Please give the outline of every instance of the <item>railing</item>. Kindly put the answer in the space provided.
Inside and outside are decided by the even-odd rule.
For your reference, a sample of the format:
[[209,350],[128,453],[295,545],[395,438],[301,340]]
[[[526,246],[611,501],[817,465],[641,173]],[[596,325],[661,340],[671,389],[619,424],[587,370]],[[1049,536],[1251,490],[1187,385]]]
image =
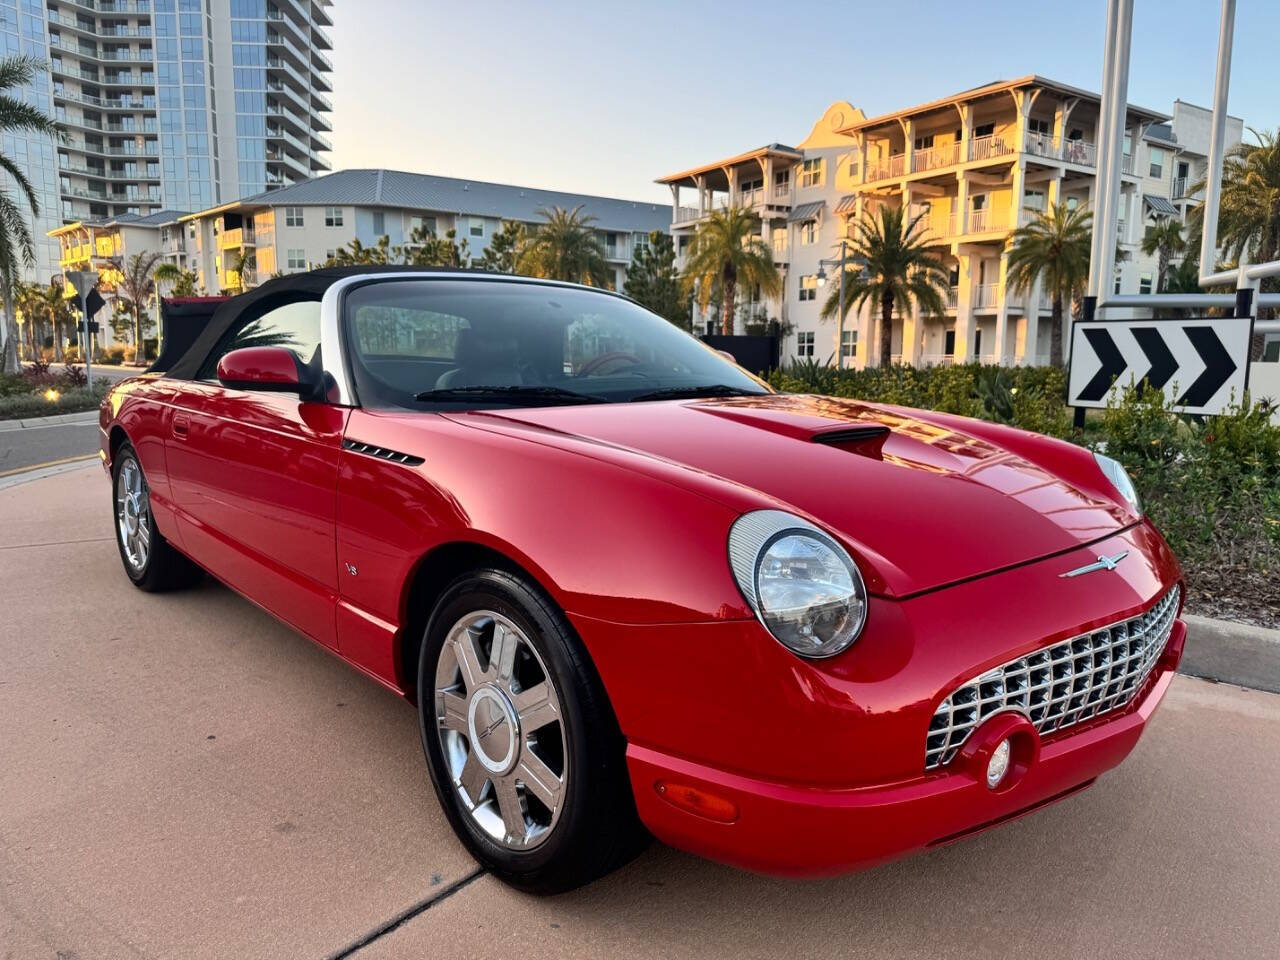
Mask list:
[[998,283],[975,284],[972,291],[971,308],[990,308],[996,306],[999,287]]
[[1069,140],[1063,144],[1062,160],[1080,165],[1095,167],[1097,163],[1097,149],[1095,144],[1082,140]]
[[756,204],[764,201],[764,191],[763,187],[758,187],[747,190],[740,191],[738,198],[738,205],[744,207],[750,207]]
[[988,207],[980,209],[969,210],[967,229],[963,232],[971,234],[998,231],[1006,229],[1006,219],[1005,212]]
[[143,111],[156,109],[156,97],[148,95],[140,99],[108,99],[55,88],[54,93],[54,98],[79,102],[103,109],[126,110],[136,110]]
[[921,172],[951,166],[960,162],[960,144],[955,141],[941,145],[936,145],[927,149],[914,151],[912,155],[912,172]]
[[773,186],[773,196],[775,200],[782,200],[790,203],[792,195],[790,181],[783,183],[775,183]]
[[920,360],[925,366],[940,365],[950,365],[954,363],[955,359],[954,354],[936,353],[926,353],[921,355]]
[[890,157],[868,162],[866,166],[866,178],[868,182],[876,180],[900,177],[905,173],[906,159],[905,154],[899,154]]
[[252,229],[236,228],[229,230],[225,230],[220,233],[218,239],[218,248],[223,250],[230,249],[237,249],[246,245],[254,245],[254,235]]
[[1187,197],[1188,177],[1175,177],[1172,181],[1171,198],[1176,199]]
[[1132,154],[1124,154],[1122,157],[1122,172],[1130,174],[1134,173],[1134,158]]
[[945,299],[945,305],[947,309],[958,309],[958,300],[959,288],[955,285],[948,288]]
[[991,159],[1007,155],[1014,152],[1014,148],[1004,137],[996,135],[988,135],[971,140],[969,151],[969,160],[974,161]]
[[605,245],[605,257],[609,260],[627,260],[631,259],[628,251],[625,245]]
[[1057,145],[1053,136],[1048,134],[1029,132],[1027,135],[1025,148],[1026,152],[1034,155],[1052,158],[1057,158],[1059,155]]

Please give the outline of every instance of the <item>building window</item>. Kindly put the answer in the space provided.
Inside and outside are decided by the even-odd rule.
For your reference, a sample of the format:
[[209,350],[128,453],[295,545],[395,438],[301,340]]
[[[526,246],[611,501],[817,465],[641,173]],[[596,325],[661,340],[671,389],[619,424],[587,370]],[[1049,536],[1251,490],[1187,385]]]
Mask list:
[[1052,136],[1053,123],[1050,119],[1031,117],[1028,121],[1028,128],[1031,134],[1041,136]]
[[1117,296],[1121,293],[1121,276],[1119,272],[1117,272],[1115,277],[1114,284],[1114,292]]
[[855,358],[857,354],[857,329],[847,329],[842,331],[841,336],[840,352],[842,359],[848,359]]
[[974,356],[977,358],[981,358],[982,329],[975,330],[974,339]]
[[1045,195],[1043,191],[1039,190],[1026,190],[1024,197],[1024,206],[1032,210],[1041,212],[1045,210]]
[[816,300],[817,285],[817,275],[802,275],[799,279],[799,301],[812,301]]
[[799,185],[803,188],[821,186],[823,182],[823,158],[811,158],[803,161]]
[[1149,150],[1149,177],[1157,179],[1163,179],[1163,168],[1165,157],[1165,152],[1162,148],[1152,147]]
[[641,250],[648,251],[650,247],[650,236],[646,233],[634,233],[632,237],[632,252],[633,259]]
[[790,190],[790,169],[775,172],[774,183],[774,193],[775,197],[783,197],[787,196]]
[[814,356],[815,339],[815,333],[811,331],[797,333],[797,357],[805,358]]
[[801,245],[813,245],[817,240],[817,234],[816,221],[810,220],[803,223],[800,227],[800,239]]
[[1076,211],[1079,201],[1078,197],[1074,196],[1066,198],[1066,207],[1068,211]]
[[1132,143],[1130,134],[1125,134],[1123,138],[1123,151],[1124,155],[1128,156],[1132,154]]
[[477,218],[471,218],[469,228],[469,233],[471,237],[483,237],[484,233],[484,221]]
[[956,333],[954,329],[945,330],[944,337],[944,355],[950,357],[955,355]]
[[372,214],[373,232],[376,237],[380,237],[386,233],[385,228],[385,215],[383,211],[376,211]]
[[1145,295],[1152,293],[1153,281],[1152,274],[1147,273],[1140,274],[1139,293]]
[[288,206],[285,210],[285,222],[287,227],[304,227],[304,212],[302,207],[298,206]]
[[972,136],[976,139],[994,136],[995,129],[995,123],[986,123],[974,127]]
[[344,224],[344,212],[342,207],[325,207],[325,227],[342,227]]
[[775,256],[785,256],[787,248],[787,232],[785,228],[779,227],[774,227],[772,233],[772,248]]
[[306,263],[305,250],[301,249],[289,249],[287,252],[287,268],[292,271],[306,269]]

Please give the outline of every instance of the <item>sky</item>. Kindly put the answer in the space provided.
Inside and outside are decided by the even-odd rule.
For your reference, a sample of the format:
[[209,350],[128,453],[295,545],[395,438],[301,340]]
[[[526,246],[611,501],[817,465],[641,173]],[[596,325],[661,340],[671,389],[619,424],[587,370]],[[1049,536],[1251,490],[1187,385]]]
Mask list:
[[[1099,91],[1106,0],[1022,0],[1018,2],[899,0],[868,3],[702,2],[695,0],[496,2],[482,0],[334,0],[333,168],[380,167],[541,188],[670,203],[670,191],[653,179],[774,142],[800,142],[831,101],[847,100],[871,117],[994,81],[1032,74]],[[1220,9],[1216,0],[1135,0],[1129,102],[1168,114],[1175,98],[1211,107]],[[1275,38],[1280,35],[1280,4],[1272,0],[1239,0],[1229,110],[1258,129],[1280,127],[1280,99],[1275,82]]]

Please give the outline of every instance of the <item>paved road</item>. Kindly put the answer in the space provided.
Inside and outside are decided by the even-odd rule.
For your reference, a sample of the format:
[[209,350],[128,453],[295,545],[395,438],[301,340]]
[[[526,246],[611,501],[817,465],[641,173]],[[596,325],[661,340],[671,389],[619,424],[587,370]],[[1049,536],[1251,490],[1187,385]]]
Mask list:
[[63,422],[33,425],[20,429],[11,429],[13,422],[0,421],[0,477],[23,469],[77,457],[91,456],[99,450],[99,439],[96,412],[90,412],[77,418],[77,422]]
[[140,594],[125,582],[110,534],[106,478],[92,466],[0,493],[0,867],[0,958],[234,958],[611,957],[797,957],[1251,958],[1280,956],[1280,822],[1280,696],[1179,677],[1134,756],[1086,793],[991,833],[867,873],[804,883],[758,878],[655,845],[631,865],[585,890],[546,900],[515,894],[480,872],[450,833],[427,783],[411,708],[216,584],[168,597]]

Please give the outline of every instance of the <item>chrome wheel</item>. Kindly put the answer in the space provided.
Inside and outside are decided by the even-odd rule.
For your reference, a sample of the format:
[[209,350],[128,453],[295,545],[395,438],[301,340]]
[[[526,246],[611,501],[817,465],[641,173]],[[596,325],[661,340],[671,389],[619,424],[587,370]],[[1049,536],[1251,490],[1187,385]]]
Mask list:
[[145,569],[151,549],[152,525],[147,484],[137,460],[130,455],[122,464],[118,478],[116,493],[116,520],[121,549],[126,562],[135,573],[140,573]]
[[560,702],[543,659],[519,626],[496,612],[483,610],[467,614],[450,628],[437,662],[435,682],[435,715],[443,756],[455,793],[476,826],[497,843],[511,850],[527,850],[539,845],[555,826],[562,806],[569,770]]

